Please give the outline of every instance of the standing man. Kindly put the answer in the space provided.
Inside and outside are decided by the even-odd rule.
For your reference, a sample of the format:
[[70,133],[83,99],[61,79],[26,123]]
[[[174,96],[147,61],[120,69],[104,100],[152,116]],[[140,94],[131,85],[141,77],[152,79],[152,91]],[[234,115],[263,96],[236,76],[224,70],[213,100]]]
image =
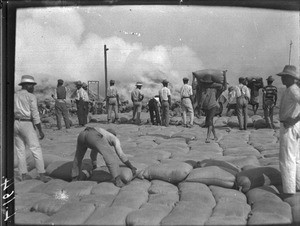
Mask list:
[[239,123],[239,129],[242,130],[247,130],[248,112],[248,105],[250,98],[250,92],[247,86],[246,85],[246,80],[244,77],[240,77],[239,80],[239,85],[237,85],[235,90],[236,94],[236,100],[237,106],[236,110]]
[[84,94],[84,90],[83,90],[81,81],[78,81],[76,84],[76,89],[77,87],[75,101],[76,102],[77,110],[78,124],[80,125],[77,127],[81,127],[85,125],[84,116],[84,100],[83,102]]
[[[132,121],[135,121],[138,126],[141,122],[140,118],[142,107],[142,101],[144,97],[144,96],[141,92],[142,83],[141,82],[137,82],[136,84],[136,88],[131,93],[131,99],[133,103],[133,114]],[[135,115],[137,115],[136,122],[135,119]]]
[[[192,90],[192,86],[188,84],[189,79],[187,78],[183,78],[183,86],[182,86],[180,91],[181,99],[181,105],[183,113],[183,126],[186,127],[193,127],[194,116],[194,112],[192,102],[192,97],[193,93]],[[190,122],[188,126],[187,124],[187,120],[186,115],[187,117],[187,111],[190,115]]]
[[218,100],[223,91],[227,89],[227,86],[226,71],[224,71],[223,74],[224,77],[223,84],[214,83],[212,79],[212,76],[208,74],[203,76],[203,78],[199,80],[202,84],[202,90],[200,104],[201,109],[205,111],[206,118],[205,121],[205,126],[208,128],[205,143],[210,143],[210,139],[211,133],[212,132],[214,136],[214,140],[217,141],[218,139],[213,122],[213,120],[214,116],[218,113],[220,106]]
[[58,79],[57,83],[56,96],[53,94],[52,93],[52,97],[55,101],[55,111],[57,122],[58,131],[59,129],[60,131],[62,127],[61,124],[61,118],[63,117],[66,128],[67,129],[71,128],[70,127],[70,125],[69,112],[66,103],[66,98],[67,90],[65,86],[63,86],[64,81],[62,79]]
[[120,171],[118,163],[116,156],[117,155],[122,162],[128,167],[130,168],[134,176],[135,176],[137,168],[133,166],[126,156],[122,150],[120,142],[116,135],[116,132],[112,129],[107,129],[107,130],[100,128],[88,127],[78,135],[76,151],[73,163],[72,172],[72,176],[73,180],[81,180],[81,172],[82,160],[88,148],[92,149],[91,150],[90,156],[93,165],[93,169],[97,169],[97,153],[101,154],[112,176],[114,184],[119,187],[123,187],[124,185],[120,177]]
[[233,109],[236,116],[236,106],[237,108],[236,99],[236,95],[235,90],[233,86],[230,86],[228,89],[228,99],[227,110],[226,114],[227,116],[231,116],[231,112],[229,115],[229,112]]
[[149,100],[148,105],[150,116],[151,121],[152,125],[161,125],[160,112],[159,114],[160,108],[159,95],[155,95],[154,97]]
[[300,191],[300,89],[297,85],[297,81],[299,81],[300,77],[296,70],[296,67],[292,65],[286,65],[281,73],[276,74],[281,76],[282,84],[286,86],[286,88],[281,98],[279,114],[280,122],[280,145],[279,162],[282,178],[283,192],[282,196],[290,196],[296,193],[296,191]]
[[107,117],[108,123],[112,122],[111,121],[111,116],[112,110],[113,110],[115,114],[115,118],[114,122],[118,123],[119,119],[118,111],[119,105],[119,96],[117,88],[114,86],[115,82],[115,80],[110,80],[110,86],[107,91],[107,99],[106,101],[108,102]]
[[87,117],[88,119],[89,107],[89,102],[88,89],[88,85],[85,83],[82,84],[83,92],[83,101],[84,107],[83,112],[84,112],[83,116],[84,114],[83,120],[85,126],[88,122]]
[[39,143],[39,139],[36,132],[35,127],[39,130],[40,139],[44,139],[44,134],[42,130],[41,123],[37,106],[37,100],[34,94],[33,94],[36,83],[33,76],[27,75],[23,75],[19,84],[22,88],[21,90],[16,92],[14,96],[14,144],[16,151],[19,164],[18,165],[19,172],[22,180],[32,179],[28,174],[26,159],[26,148],[28,148],[32,153],[35,160],[35,166],[39,175],[39,179],[44,182],[48,182],[50,178],[45,176],[44,162],[41,147]]
[[162,126],[164,126],[168,127],[169,125],[170,118],[169,113],[169,109],[171,105],[171,93],[169,88],[168,87],[168,83],[170,83],[166,80],[164,80],[162,81],[163,87],[159,92],[159,97],[161,105],[162,111],[162,116],[161,118],[162,122]]
[[[247,85],[250,89],[250,95],[251,97],[249,103],[252,107],[254,114],[255,115],[256,115],[259,105],[259,89],[262,88],[263,88],[262,80],[252,79]],[[246,80],[247,82],[247,79]]]
[[263,88],[263,102],[264,116],[267,124],[269,128],[273,129],[274,128],[273,117],[273,110],[276,105],[277,101],[277,88],[274,86],[272,84],[274,80],[270,75],[267,79],[267,86]]

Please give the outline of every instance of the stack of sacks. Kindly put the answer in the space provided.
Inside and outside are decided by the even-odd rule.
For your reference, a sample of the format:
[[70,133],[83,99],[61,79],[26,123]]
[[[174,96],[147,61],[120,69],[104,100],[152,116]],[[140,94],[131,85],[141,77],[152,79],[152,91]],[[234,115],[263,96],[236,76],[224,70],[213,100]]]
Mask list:
[[244,170],[236,175],[236,179],[237,185],[241,191],[245,193],[254,188],[263,186],[268,185],[279,185],[282,183],[281,174],[279,170],[273,167],[253,167],[255,168],[251,168]]
[[161,222],[161,225],[203,225],[207,220],[210,216],[215,205],[215,200],[211,192],[207,186],[200,183],[195,183],[183,182],[179,184],[180,200],[175,206],[169,215],[164,218]]
[[251,208],[247,203],[247,199],[245,195],[237,190],[224,188],[217,186],[209,186],[216,201],[216,205],[211,216],[205,224],[206,225],[225,225],[223,224],[232,225],[247,225],[247,221],[248,215],[251,209]]
[[174,184],[176,184],[184,180],[191,171],[193,167],[187,163],[173,160],[166,160],[162,162],[162,163],[149,166],[144,170],[143,175],[144,178],[150,180],[155,180],[153,179],[161,180]]
[[278,196],[278,191],[275,187],[271,186],[264,186],[249,190],[246,194],[248,200],[248,204],[251,205],[251,211],[249,215],[248,225],[279,224],[292,224],[292,213],[290,205],[287,203],[282,201]]
[[139,209],[143,204],[147,202],[148,198],[148,190],[151,184],[149,181],[145,180],[136,179],[126,186],[122,187],[117,195],[114,200],[111,206],[122,206],[127,207],[133,209]]
[[201,162],[197,163],[196,168],[192,170],[188,176],[185,181],[190,182],[196,182],[203,183],[207,185],[214,185],[223,187],[227,188],[231,188],[234,187],[236,177],[235,176],[239,171],[239,169],[233,165],[229,163],[224,161],[212,160],[208,159]]

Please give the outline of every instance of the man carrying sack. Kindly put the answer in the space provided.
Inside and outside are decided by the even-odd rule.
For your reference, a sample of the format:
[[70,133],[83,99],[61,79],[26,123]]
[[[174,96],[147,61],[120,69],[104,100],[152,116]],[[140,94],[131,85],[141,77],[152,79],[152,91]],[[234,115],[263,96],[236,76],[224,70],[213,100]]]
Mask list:
[[80,180],[82,174],[81,172],[82,160],[88,148],[92,149],[90,156],[93,165],[93,169],[97,169],[97,153],[101,154],[112,176],[114,184],[119,187],[125,186],[120,177],[120,171],[118,161],[115,156],[115,152],[120,160],[128,167],[132,170],[133,176],[135,176],[137,169],[130,162],[127,157],[122,150],[121,145],[119,140],[116,136],[116,132],[112,129],[107,129],[107,130],[100,128],[88,127],[80,133],[77,139],[77,144],[76,151],[73,163],[72,172],[72,176],[73,180]]
[[44,162],[41,148],[37,134],[35,128],[35,127],[39,130],[40,139],[44,139],[44,134],[41,127],[41,123],[38,110],[37,104],[37,100],[34,94],[34,87],[37,83],[34,81],[34,77],[27,75],[23,75],[19,84],[23,88],[16,92],[14,96],[14,118],[15,116],[14,125],[14,144],[16,151],[19,164],[18,165],[19,172],[22,180],[32,179],[28,174],[27,166],[26,161],[26,148],[28,148],[32,153],[35,160],[35,166],[39,175],[39,179],[44,182],[48,182],[51,178],[45,176]]

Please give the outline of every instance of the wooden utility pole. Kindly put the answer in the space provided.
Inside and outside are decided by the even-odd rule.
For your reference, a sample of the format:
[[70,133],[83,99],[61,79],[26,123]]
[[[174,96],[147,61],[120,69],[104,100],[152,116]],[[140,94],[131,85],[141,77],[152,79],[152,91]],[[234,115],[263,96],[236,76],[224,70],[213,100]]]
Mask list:
[[289,57],[289,65],[291,65],[291,48],[293,43],[292,42],[291,40],[290,44]]
[[107,74],[107,51],[109,50],[106,46],[105,44],[104,47],[104,59],[105,75],[105,92],[106,108],[106,112],[108,108],[107,92],[108,87]]

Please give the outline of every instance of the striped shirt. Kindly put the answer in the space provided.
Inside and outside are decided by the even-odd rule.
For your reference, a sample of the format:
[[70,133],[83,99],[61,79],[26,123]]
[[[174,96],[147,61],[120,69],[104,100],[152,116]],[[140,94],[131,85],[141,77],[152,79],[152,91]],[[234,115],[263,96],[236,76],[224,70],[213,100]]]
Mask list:
[[277,89],[276,87],[272,85],[267,85],[269,86],[264,87],[262,90],[265,95],[265,100],[270,100],[275,102],[275,100],[277,96]]

